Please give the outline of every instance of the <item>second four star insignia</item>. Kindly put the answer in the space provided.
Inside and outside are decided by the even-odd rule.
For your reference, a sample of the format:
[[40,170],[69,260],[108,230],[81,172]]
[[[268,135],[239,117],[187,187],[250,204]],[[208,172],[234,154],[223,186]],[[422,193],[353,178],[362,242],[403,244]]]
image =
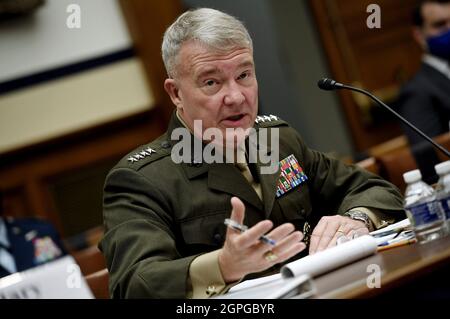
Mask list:
[[255,120],[255,121],[257,124],[261,122],[267,122],[276,121],[280,119],[277,116],[273,115],[268,115],[270,116],[264,115],[262,116],[257,116]]
[[132,163],[137,162],[142,159],[143,159],[148,156],[150,156],[154,153],[156,153],[156,151],[154,149],[150,148],[146,148],[146,149],[136,153],[128,158],[127,160]]

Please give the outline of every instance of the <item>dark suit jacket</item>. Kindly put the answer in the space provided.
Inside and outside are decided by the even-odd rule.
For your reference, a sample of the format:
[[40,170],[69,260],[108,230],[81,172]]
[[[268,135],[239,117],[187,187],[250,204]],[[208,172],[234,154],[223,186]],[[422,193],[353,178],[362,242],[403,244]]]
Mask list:
[[[18,272],[43,264],[36,257],[35,245],[33,240],[49,237],[53,242],[61,251],[61,255],[55,257],[54,259],[59,258],[67,254],[63,244],[60,239],[59,235],[54,227],[50,223],[34,218],[17,219],[9,218],[3,218],[5,223],[10,244],[10,252],[14,257],[17,269]],[[0,278],[9,275],[10,273],[0,265]]]
[[[427,135],[434,137],[449,131],[450,109],[450,79],[443,74],[427,64],[423,63],[421,68],[412,80],[403,87],[398,105],[398,112]],[[416,161],[426,181],[433,182],[437,179],[434,170],[434,165],[440,162],[433,147],[426,142],[415,132],[404,124],[403,128],[411,145]]]

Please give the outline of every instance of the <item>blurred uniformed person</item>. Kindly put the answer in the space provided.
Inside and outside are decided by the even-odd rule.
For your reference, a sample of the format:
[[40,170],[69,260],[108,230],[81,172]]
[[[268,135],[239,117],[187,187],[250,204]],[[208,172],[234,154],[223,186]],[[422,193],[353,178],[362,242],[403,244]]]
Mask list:
[[1,197],[0,199],[0,278],[11,274],[29,269],[57,259],[67,254],[63,244],[60,239],[59,235],[53,225],[45,221],[34,218],[15,218],[3,216],[1,209]]
[[[104,192],[104,213],[105,235],[100,244],[110,272],[110,294],[117,298],[204,298],[226,292],[230,286],[242,280],[271,272],[287,261],[334,246],[340,236],[354,237],[384,226],[404,217],[401,196],[395,187],[378,177],[351,165],[346,165],[308,148],[298,133],[284,121],[275,116],[258,116],[258,88],[254,66],[252,41],[244,25],[233,17],[213,9],[199,9],[183,13],[166,31],[162,47],[163,58],[169,78],[163,84],[176,107],[166,133],[154,141],[131,152],[113,168],[107,177]],[[279,152],[274,173],[264,173],[265,164],[249,160],[250,143],[247,134],[236,136],[236,141],[224,138],[222,147],[233,145],[238,160],[232,163],[207,162],[200,159],[194,143],[210,128],[218,129],[224,136],[227,129],[242,129],[247,133],[252,127],[258,132],[269,129],[269,134],[279,133],[278,143],[264,145],[258,140],[256,147],[265,157]],[[192,138],[192,153],[189,161],[178,164],[173,160],[173,154],[181,142],[177,134],[180,128],[187,130]],[[243,234],[223,225],[226,217],[249,227]],[[258,240],[264,234],[277,243],[273,246]],[[201,120],[202,131],[198,133],[194,124],[195,120]],[[203,151],[210,145],[206,138],[200,144]]]

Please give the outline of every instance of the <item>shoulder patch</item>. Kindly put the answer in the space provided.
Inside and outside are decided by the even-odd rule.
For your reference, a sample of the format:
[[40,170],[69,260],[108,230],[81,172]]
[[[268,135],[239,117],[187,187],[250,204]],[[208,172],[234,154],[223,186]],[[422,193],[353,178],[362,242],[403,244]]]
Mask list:
[[262,116],[257,116],[254,123],[261,127],[270,127],[284,125],[288,125],[287,122],[284,121],[280,118],[274,115],[260,115]]

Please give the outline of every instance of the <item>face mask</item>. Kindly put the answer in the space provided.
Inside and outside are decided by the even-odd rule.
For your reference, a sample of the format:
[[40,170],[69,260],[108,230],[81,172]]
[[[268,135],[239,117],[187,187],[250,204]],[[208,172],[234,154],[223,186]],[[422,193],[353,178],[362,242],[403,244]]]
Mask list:
[[429,50],[430,53],[435,56],[439,57],[448,61],[450,61],[450,30],[447,31],[437,36],[427,38],[427,42]]

